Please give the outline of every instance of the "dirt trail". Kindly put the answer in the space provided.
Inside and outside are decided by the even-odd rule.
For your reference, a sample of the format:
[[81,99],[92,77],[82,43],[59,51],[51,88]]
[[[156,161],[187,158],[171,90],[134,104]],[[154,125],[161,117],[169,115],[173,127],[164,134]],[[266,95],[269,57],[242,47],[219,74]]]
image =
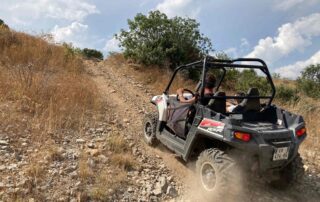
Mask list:
[[[150,89],[137,81],[131,76],[125,73],[106,61],[94,65],[90,65],[90,71],[93,78],[97,84],[99,89],[102,93],[104,98],[110,103],[113,110],[119,117],[117,118],[128,124],[128,129],[127,134],[123,134],[124,136],[128,134],[132,135],[134,143],[139,145],[140,149],[144,150],[152,157],[160,159],[168,168],[173,173],[170,173],[185,184],[193,184],[189,182],[192,177],[192,171],[171,152],[162,146],[154,149],[146,146],[142,141],[142,126],[141,126],[144,113],[148,111],[153,110],[150,101],[151,96]],[[241,200],[248,201],[318,201],[320,198],[320,175],[314,174],[315,173],[306,175],[303,183],[285,191],[272,189],[259,181],[247,183],[238,186],[246,186],[246,191],[241,195],[246,197]],[[179,200],[202,201],[202,199],[193,198],[198,194],[192,194],[190,195],[180,196]],[[192,190],[186,186],[184,188],[186,192],[192,193]]]

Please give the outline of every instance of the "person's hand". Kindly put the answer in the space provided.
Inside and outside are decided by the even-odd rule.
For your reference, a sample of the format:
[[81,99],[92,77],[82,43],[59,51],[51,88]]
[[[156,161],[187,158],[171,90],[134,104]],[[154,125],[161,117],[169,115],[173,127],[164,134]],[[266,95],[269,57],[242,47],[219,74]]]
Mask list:
[[177,90],[177,94],[178,96],[182,96],[183,94],[184,88],[180,88],[178,89]]

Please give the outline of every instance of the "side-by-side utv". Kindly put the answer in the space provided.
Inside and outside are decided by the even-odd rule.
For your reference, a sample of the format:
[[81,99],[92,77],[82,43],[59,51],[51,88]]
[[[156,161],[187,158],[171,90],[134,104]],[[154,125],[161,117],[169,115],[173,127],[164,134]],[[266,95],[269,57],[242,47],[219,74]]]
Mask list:
[[[205,192],[224,192],[235,179],[235,169],[244,169],[252,173],[256,172],[260,176],[265,177],[270,182],[277,185],[281,184],[285,186],[297,181],[301,178],[304,172],[302,161],[298,151],[300,145],[306,137],[306,127],[302,116],[291,113],[272,104],[276,91],[267,66],[263,60],[250,58],[241,58],[233,60],[222,60],[207,56],[203,60],[180,66],[176,68],[170,81],[162,94],[152,98],[151,103],[156,106],[154,112],[146,115],[143,125],[143,135],[145,142],[149,145],[154,146],[160,142],[180,156],[184,161],[196,160],[196,170],[201,186]],[[239,72],[248,71],[255,71],[257,76],[264,79],[270,90],[268,95],[253,83],[242,96],[235,96],[233,92],[223,92],[228,71],[234,71],[235,69]],[[183,95],[187,100],[196,97],[192,102],[187,103],[179,101],[179,96],[175,93],[177,89],[172,89],[172,85],[180,72],[186,79],[191,72],[197,72],[199,82],[193,81],[198,84],[194,90],[184,89]],[[217,79],[213,95],[205,95],[206,75],[214,73]],[[233,111],[227,111],[227,103],[235,99],[242,99]],[[237,82],[238,78],[234,81],[226,80],[230,82]]]

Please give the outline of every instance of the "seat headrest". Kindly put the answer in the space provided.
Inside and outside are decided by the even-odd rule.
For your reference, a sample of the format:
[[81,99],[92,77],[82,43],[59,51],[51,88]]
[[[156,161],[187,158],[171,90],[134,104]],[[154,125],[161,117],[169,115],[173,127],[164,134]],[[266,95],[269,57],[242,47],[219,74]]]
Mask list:
[[[247,98],[243,100],[239,105],[243,107],[243,111],[260,111],[261,107],[260,103],[260,99],[258,98]],[[250,88],[248,91],[247,96],[258,96],[260,95],[258,89],[256,88]]]
[[[209,104],[208,102],[208,106],[210,109],[223,114],[226,113],[226,98],[213,98],[215,99],[210,99]],[[226,96],[225,92],[221,92],[219,91],[215,93],[214,96]]]
[[257,88],[250,88],[247,93],[248,96],[259,96],[259,92]]

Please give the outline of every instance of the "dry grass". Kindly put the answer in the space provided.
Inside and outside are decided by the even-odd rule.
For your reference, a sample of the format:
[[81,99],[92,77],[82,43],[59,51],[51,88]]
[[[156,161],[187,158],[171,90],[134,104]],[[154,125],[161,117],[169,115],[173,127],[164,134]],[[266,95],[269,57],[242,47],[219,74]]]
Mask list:
[[40,131],[42,134],[53,133],[58,130],[68,128],[68,129],[79,130],[84,123],[86,113],[98,107],[98,98],[97,89],[94,83],[85,73],[82,59],[60,46],[49,44],[45,41],[39,38],[25,34],[5,29],[0,29],[0,101],[5,102],[9,101],[18,105],[17,107],[21,113],[27,113],[31,116],[30,123],[33,130]]
[[122,136],[122,134],[115,133],[117,134],[114,134],[110,137],[109,137],[107,141],[108,143],[109,150],[115,153],[122,153],[127,151],[128,145],[127,143]]
[[105,170],[100,173],[97,177],[96,182],[92,188],[90,190],[88,195],[89,195],[91,199],[98,201],[110,201],[109,196],[111,196],[120,188],[122,184],[126,182],[126,172],[123,170],[117,170],[115,169],[117,173],[110,173]]
[[112,196],[113,196],[119,192],[119,188],[126,186],[129,183],[126,177],[126,172],[136,169],[137,163],[132,154],[128,151],[126,142],[120,133],[115,132],[111,134],[111,137],[106,140],[108,146],[106,150],[100,155],[104,155],[110,158],[108,162],[103,164],[92,166],[90,165],[90,161],[99,162],[99,156],[91,156],[84,153],[80,156],[79,163],[79,176],[81,180],[83,185],[83,189],[80,198],[85,201],[88,199],[96,201],[111,201]]
[[137,163],[133,156],[130,154],[126,153],[124,154],[114,154],[111,159],[111,162],[115,165],[116,165],[122,169],[128,171],[133,170],[137,165]]

